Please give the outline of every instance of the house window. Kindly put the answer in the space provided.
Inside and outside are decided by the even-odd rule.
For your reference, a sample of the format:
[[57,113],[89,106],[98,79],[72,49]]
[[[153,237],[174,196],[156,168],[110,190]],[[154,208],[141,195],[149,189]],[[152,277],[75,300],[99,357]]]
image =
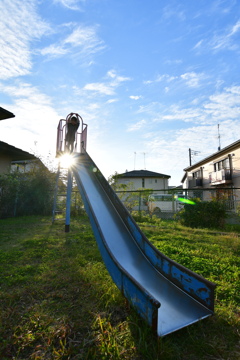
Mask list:
[[192,175],[194,179],[198,179],[201,178],[201,171],[199,170],[195,171],[197,172],[192,173]]
[[218,162],[214,163],[214,170],[215,172],[220,170],[223,169],[229,169],[230,167],[229,158],[226,158]]
[[157,183],[157,179],[155,179],[155,183]]
[[146,187],[145,186],[145,180],[146,179],[142,178],[142,188]]

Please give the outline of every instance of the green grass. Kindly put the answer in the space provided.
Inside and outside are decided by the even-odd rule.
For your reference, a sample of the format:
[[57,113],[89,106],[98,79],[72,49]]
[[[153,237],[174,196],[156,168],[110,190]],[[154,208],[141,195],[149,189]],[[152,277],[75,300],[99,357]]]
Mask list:
[[206,230],[194,230],[181,226],[174,222],[162,222],[155,228],[142,224],[142,228],[151,242],[166,255],[217,284],[215,304],[216,308],[215,315],[158,340],[151,330],[127,303],[111,279],[103,263],[87,218],[83,216],[77,220],[72,220],[70,233],[64,233],[64,222],[58,221],[51,225],[51,218],[28,217],[0,220],[0,360],[48,360],[111,359],[158,360],[240,360],[240,311],[239,307],[240,281],[240,238],[233,233],[222,235]]

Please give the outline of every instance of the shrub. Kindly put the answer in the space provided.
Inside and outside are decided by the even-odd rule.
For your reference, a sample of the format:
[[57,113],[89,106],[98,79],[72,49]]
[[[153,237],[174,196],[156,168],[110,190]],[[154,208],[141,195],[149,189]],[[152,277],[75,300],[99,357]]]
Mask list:
[[40,167],[28,173],[19,173],[17,172],[6,174],[0,176],[0,218],[12,217],[12,216],[35,215],[47,215],[51,213],[53,201],[53,188],[55,181],[55,175],[51,173],[44,167]]
[[180,221],[183,225],[188,226],[194,228],[224,228],[227,215],[225,204],[223,201],[219,201],[215,200],[211,201],[201,201],[198,199],[194,199],[195,205],[189,204],[185,204],[184,209],[179,212],[178,215]]
[[155,215],[152,215],[152,216],[148,214],[143,211],[132,211],[131,214],[136,222],[143,223],[149,223],[159,225],[161,221],[162,220]]

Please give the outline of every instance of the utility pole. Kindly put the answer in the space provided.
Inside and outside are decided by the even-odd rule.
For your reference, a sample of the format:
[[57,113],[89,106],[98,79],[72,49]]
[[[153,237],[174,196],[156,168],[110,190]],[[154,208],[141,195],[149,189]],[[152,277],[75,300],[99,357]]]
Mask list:
[[191,167],[192,163],[192,155],[197,155],[201,152],[199,151],[191,150],[189,147],[189,164]]
[[191,157],[191,149],[189,147],[189,166],[193,165],[192,164]]

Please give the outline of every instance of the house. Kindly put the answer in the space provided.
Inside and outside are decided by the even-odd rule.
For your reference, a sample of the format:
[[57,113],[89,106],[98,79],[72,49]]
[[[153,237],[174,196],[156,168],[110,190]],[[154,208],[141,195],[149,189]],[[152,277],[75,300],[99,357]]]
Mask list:
[[8,144],[4,142],[0,141],[0,174],[7,173],[16,170],[20,172],[26,172],[32,169],[40,160],[33,155],[27,152]]
[[229,209],[236,209],[236,205],[240,200],[240,139],[213,154],[194,164],[184,169],[185,173],[182,180],[183,185],[183,189],[192,189],[193,194],[201,193],[202,200],[211,200],[213,196],[216,197],[222,196],[230,201]]
[[0,108],[0,120],[4,120],[6,119],[15,117],[15,115],[9,111],[1,107]]
[[[150,189],[159,193],[167,193],[168,189],[168,183],[170,176],[163,174],[146,170],[134,170],[132,171],[126,171],[125,173],[117,175],[115,179],[115,187],[120,198],[129,210],[148,210],[148,192],[141,192],[145,189],[148,190]],[[135,191],[140,189],[142,191]]]
[[168,183],[169,179],[171,176],[159,173],[146,170],[134,170],[132,171],[126,172],[122,174],[119,174],[117,178],[117,184],[126,184],[124,185],[130,184],[131,186],[131,190],[143,189],[145,188],[155,190],[168,190]]
[[[0,174],[7,173],[11,171],[17,170],[23,172],[29,171],[31,169],[35,166],[37,162],[41,161],[33,155],[27,152],[8,144],[4,142],[0,141]],[[15,115],[9,111],[1,107],[0,108],[0,120],[4,120],[15,117]]]

